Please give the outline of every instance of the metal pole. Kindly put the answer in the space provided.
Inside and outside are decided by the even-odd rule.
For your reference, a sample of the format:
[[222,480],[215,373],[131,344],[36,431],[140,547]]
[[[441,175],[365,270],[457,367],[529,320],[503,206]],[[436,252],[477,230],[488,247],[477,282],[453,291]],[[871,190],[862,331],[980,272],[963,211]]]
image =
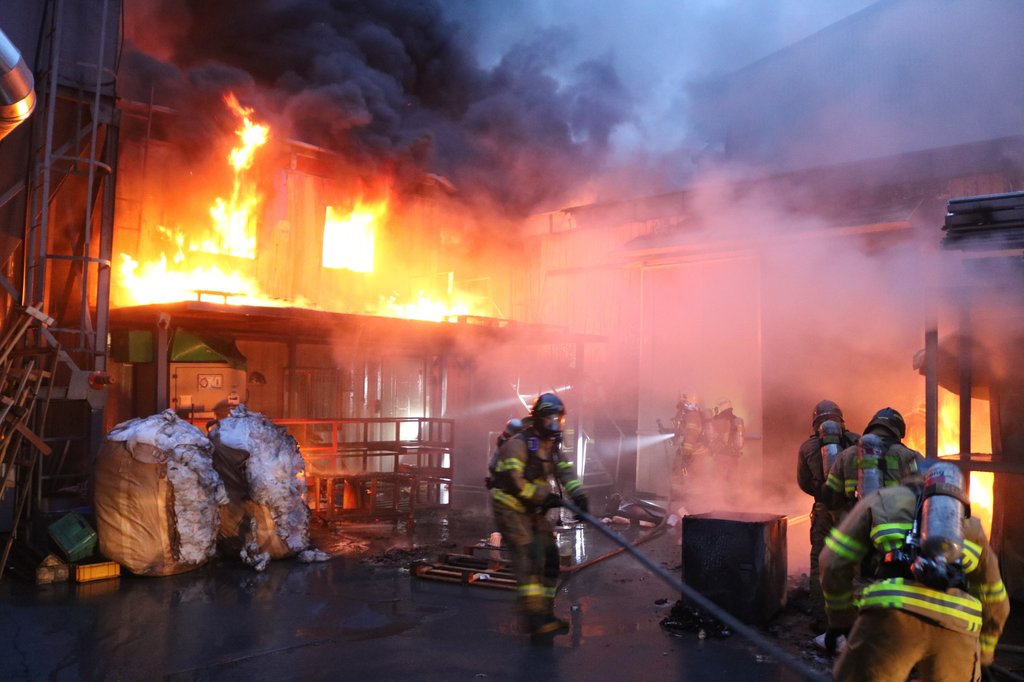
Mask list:
[[925,454],[928,459],[933,459],[937,458],[938,442],[938,381],[937,377],[938,365],[938,333],[934,317],[929,315],[925,336],[925,377],[926,437]]
[[157,414],[167,409],[169,405],[169,389],[170,317],[166,314],[160,312],[157,322],[155,350],[156,354],[156,398],[155,405]]
[[[959,349],[960,377],[959,392],[960,399],[959,424],[960,428],[959,443],[959,450],[962,463],[966,463],[968,467],[971,458],[972,442],[971,432],[972,410],[971,400],[972,392],[972,340],[968,334],[970,322],[970,312],[968,306],[961,302],[960,318]],[[965,476],[965,489],[969,496],[970,490],[970,474],[968,469]]]
[[[39,227],[35,230],[34,239],[30,240],[26,284],[28,291],[25,299],[30,304],[41,303],[45,311],[50,308],[46,287],[46,279],[48,248],[48,228],[54,129],[57,102],[58,76],[61,45],[62,0],[55,0],[53,7],[52,24],[53,28],[50,49],[49,73],[47,79],[47,101],[44,134],[44,143],[42,168],[36,170],[42,174],[42,189],[40,198]],[[30,217],[30,227],[35,221],[35,211]]]
[[[99,340],[94,337],[90,345],[88,336],[95,333],[89,308],[90,261],[94,191],[96,183],[96,169],[99,162],[97,144],[100,121],[100,106],[104,63],[108,1],[103,0],[100,17],[99,50],[95,67],[96,76],[91,111],[91,126],[89,148],[87,181],[85,193],[85,213],[83,239],[80,308],[80,336],[79,347],[87,348],[91,345],[94,352],[99,345]],[[95,355],[88,364],[95,369]],[[108,128],[106,138],[113,131]]]

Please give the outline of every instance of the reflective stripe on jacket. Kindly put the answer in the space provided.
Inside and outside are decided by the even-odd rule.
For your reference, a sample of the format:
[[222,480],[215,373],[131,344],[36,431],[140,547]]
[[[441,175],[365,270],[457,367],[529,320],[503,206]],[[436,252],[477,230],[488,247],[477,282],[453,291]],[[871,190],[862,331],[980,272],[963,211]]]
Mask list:
[[883,554],[901,545],[916,513],[917,493],[906,485],[880,489],[860,501],[840,524],[832,530],[820,557],[821,579],[830,624],[834,627],[849,627],[855,618],[857,609],[894,608],[917,614],[946,629],[976,634],[980,637],[982,661],[991,662],[994,649],[1009,614],[1009,605],[998,567],[998,561],[977,518],[964,519],[964,544],[962,562],[967,578],[967,589],[936,590],[906,578],[881,579],[863,588],[859,595],[853,593],[853,580],[856,569],[870,552]]
[[499,449],[494,475],[495,485],[491,492],[492,501],[521,513],[536,511],[551,493],[550,478],[555,477],[567,494],[572,495],[582,486],[576,475],[572,462],[563,460],[556,444],[538,439],[532,429],[527,429],[506,441]]
[[[827,476],[825,486],[830,492],[830,508],[834,511],[844,512],[856,503],[859,458],[857,444],[843,450],[837,458]],[[924,460],[921,454],[899,443],[892,443],[882,458],[882,478],[884,487],[897,487],[906,477],[918,473],[920,462]]]

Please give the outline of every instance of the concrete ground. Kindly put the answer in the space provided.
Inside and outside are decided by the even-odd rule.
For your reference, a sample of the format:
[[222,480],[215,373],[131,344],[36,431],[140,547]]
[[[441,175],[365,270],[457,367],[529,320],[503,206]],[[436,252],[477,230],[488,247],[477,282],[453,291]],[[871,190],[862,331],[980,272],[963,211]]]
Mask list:
[[[408,565],[415,558],[436,559],[440,552],[460,553],[489,533],[488,519],[450,514],[407,528],[390,524],[342,524],[314,529],[315,544],[333,555],[330,561],[306,565],[290,560],[274,561],[263,574],[225,558],[180,576],[128,577],[83,584],[63,583],[40,586],[7,578],[0,582],[0,665],[3,679],[98,680],[650,680],[793,680],[802,678],[734,636],[724,640],[671,636],[660,626],[679,596],[626,553],[599,561],[573,575],[559,590],[557,612],[571,621],[571,632],[547,647],[533,645],[520,631],[512,591],[431,581],[411,576]],[[574,535],[579,562],[601,556],[614,547],[606,538],[582,527]],[[678,572],[680,552],[673,537],[664,535],[642,545],[642,552]]]
[[[324,563],[301,564],[293,560],[276,560],[261,574],[231,559],[221,559],[189,573],[159,578],[127,577],[84,584],[62,583],[40,586],[6,577],[0,584],[0,678],[18,680],[532,680],[642,681],[798,680],[804,677],[735,634],[725,640],[684,631],[675,636],[661,626],[680,596],[625,552],[605,558],[573,574],[560,586],[556,611],[571,621],[571,631],[548,647],[534,645],[520,632],[512,591],[430,581],[410,575],[412,559],[436,559],[441,552],[459,553],[488,535],[490,523],[486,517],[450,513],[423,520],[411,527],[386,523],[315,525],[313,540],[333,557]],[[826,671],[829,663],[804,646],[811,633],[785,637],[808,622],[792,611],[762,631],[812,670]],[[666,533],[638,546],[645,555],[678,576],[681,552],[674,537]],[[604,556],[615,547],[604,536],[582,526],[572,534],[577,562]]]

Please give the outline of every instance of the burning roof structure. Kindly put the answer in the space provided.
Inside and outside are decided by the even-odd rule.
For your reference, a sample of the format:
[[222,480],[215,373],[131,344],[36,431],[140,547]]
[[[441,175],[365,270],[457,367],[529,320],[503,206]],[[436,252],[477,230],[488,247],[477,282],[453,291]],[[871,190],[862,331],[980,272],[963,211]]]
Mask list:
[[[110,424],[168,407],[207,418],[240,401],[273,418],[460,418],[459,446],[471,451],[487,441],[489,428],[522,411],[523,394],[565,386],[578,435],[630,485],[661,495],[666,487],[664,440],[654,427],[683,393],[729,399],[747,422],[751,488],[730,503],[771,490],[786,498],[793,487],[778,460],[796,451],[810,406],[825,394],[842,403],[855,428],[884,403],[913,413],[923,393],[911,360],[934,316],[945,330],[960,314],[947,286],[955,262],[938,245],[946,200],[1020,188],[1024,147],[1015,127],[1020,94],[1005,91],[1024,58],[1004,31],[1021,7],[1003,0],[968,10],[914,0],[883,2],[746,68],[689,90],[698,178],[679,192],[594,202],[578,199],[606,167],[612,133],[629,112],[628,92],[607,63],[590,63],[563,82],[546,72],[544,43],[518,47],[489,69],[475,62],[466,33],[435,2],[361,3],[136,2],[122,10],[109,0],[45,3],[17,0],[0,18],[40,75],[37,112],[0,149],[20,162],[0,167],[5,309],[38,303],[57,322],[39,335],[62,349],[68,410],[64,443],[92,442]],[[970,20],[979,28],[963,38],[955,29]],[[984,297],[971,314],[998,310]]]

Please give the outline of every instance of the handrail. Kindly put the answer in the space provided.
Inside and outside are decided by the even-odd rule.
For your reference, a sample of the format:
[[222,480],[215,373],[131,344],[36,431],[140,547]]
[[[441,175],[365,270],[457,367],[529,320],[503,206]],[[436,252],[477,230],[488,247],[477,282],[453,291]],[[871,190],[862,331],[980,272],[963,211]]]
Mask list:
[[397,450],[423,446],[450,449],[454,443],[454,420],[448,419],[421,417],[368,417],[364,418],[318,419],[285,418],[271,420],[276,424],[285,426],[306,452],[343,452],[348,449],[372,446],[385,451]]
[[302,455],[315,475],[370,473],[399,473],[410,468],[450,478],[452,471],[452,454],[454,443],[454,420],[422,417],[367,417],[363,418],[318,419],[287,418],[271,420],[276,424],[285,427],[298,443]]

